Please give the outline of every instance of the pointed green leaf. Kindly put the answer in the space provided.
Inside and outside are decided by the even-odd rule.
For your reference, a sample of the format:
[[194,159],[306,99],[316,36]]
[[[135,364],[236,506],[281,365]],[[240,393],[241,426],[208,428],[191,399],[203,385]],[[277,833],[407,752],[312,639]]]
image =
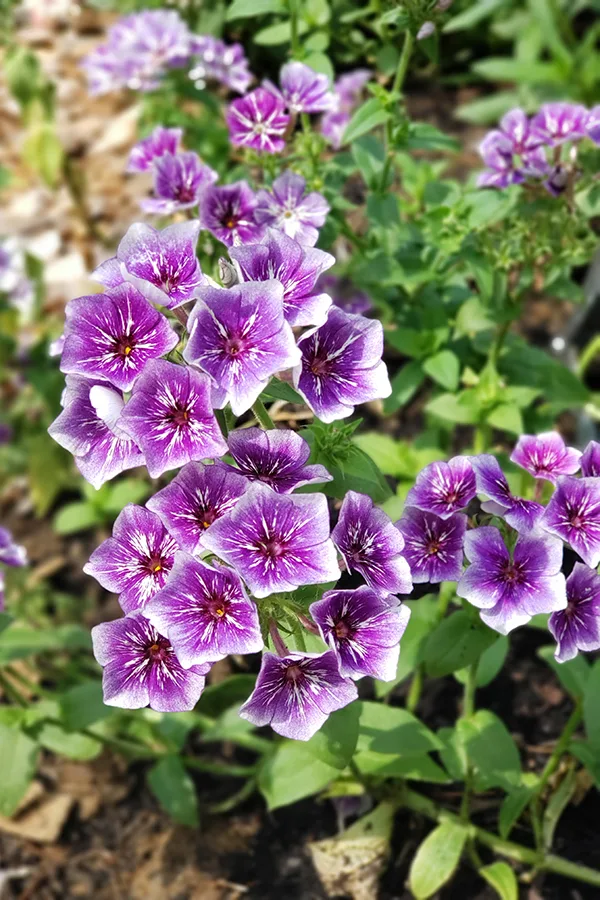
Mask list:
[[444,822],[436,827],[422,843],[418,849],[411,866],[409,877],[410,888],[417,900],[427,900],[451,879],[459,863],[468,835],[468,831],[464,826],[450,822]]

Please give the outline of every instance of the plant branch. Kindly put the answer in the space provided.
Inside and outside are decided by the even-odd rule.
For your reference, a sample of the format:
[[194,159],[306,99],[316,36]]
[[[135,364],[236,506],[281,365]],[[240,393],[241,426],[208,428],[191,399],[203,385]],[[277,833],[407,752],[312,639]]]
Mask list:
[[[400,95],[409,64],[414,42],[413,36],[410,30],[406,29],[404,37],[404,42],[398,63],[391,91],[392,96]],[[393,116],[386,122],[385,131],[385,141],[386,155],[381,177],[380,188],[381,193],[385,192],[393,157],[392,143],[393,135]]]
[[275,426],[264,404],[259,397],[252,406],[252,410],[257,420],[261,427],[268,430],[274,428]]

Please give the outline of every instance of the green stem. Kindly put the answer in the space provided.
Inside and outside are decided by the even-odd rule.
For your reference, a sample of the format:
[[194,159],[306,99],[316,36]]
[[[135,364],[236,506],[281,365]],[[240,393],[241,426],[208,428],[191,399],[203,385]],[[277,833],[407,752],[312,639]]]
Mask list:
[[422,690],[424,678],[424,667],[423,663],[419,663],[416,668],[413,676],[406,702],[406,708],[409,712],[414,713],[418,705]]
[[213,804],[209,807],[209,812],[214,815],[226,813],[238,806],[252,795],[256,789],[256,779],[250,778],[239,790],[221,802]]
[[499,327],[494,340],[491,345],[488,357],[490,363],[497,369],[497,365],[504,342],[510,327],[510,320],[504,323]]
[[257,420],[261,427],[268,430],[274,428],[275,426],[266,408],[260,398],[255,401],[252,407],[252,410]]
[[185,755],[181,757],[183,763],[188,767],[193,769],[211,774],[233,777],[242,777],[253,776],[257,773],[255,766],[247,766],[231,764],[207,760],[202,760],[192,756]]
[[[398,63],[391,91],[393,97],[400,94],[409,64],[414,42],[413,36],[410,30],[406,29],[404,37],[404,43]],[[393,116],[386,122],[385,133],[385,139],[386,155],[381,177],[380,188],[381,193],[385,192],[393,157],[393,152],[391,147],[393,134]]]
[[[475,709],[475,702],[476,682],[479,659],[478,657],[468,668],[467,678],[464,686],[462,718],[466,719],[473,716]],[[460,816],[463,822],[468,822],[470,813],[470,798],[472,786],[472,768],[465,749],[466,761],[466,769],[464,789],[461,803]]]
[[224,437],[227,438],[229,431],[227,420],[224,409],[219,409],[214,411],[215,417],[219,425],[221,431]]
[[290,15],[290,44],[291,54],[294,59],[298,59],[300,54],[298,22],[298,0],[288,0],[288,3]]
[[580,354],[577,366],[577,373],[582,379],[591,364],[600,353],[600,335],[595,335],[586,345]]

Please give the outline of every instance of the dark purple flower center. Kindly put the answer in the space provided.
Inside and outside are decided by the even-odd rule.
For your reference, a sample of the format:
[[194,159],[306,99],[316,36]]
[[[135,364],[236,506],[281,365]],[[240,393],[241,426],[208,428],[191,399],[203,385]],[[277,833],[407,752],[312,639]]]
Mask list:
[[585,516],[581,510],[568,506],[567,507],[567,513],[570,526],[579,530],[585,528],[587,523]]
[[336,637],[340,640],[346,640],[351,638],[352,632],[350,626],[342,618],[334,625],[333,631]]
[[326,357],[315,356],[312,361],[308,363],[308,366],[313,375],[320,377],[329,375],[332,369],[332,361]]
[[514,563],[506,564],[502,569],[502,577],[505,582],[512,585],[522,583],[524,579],[522,566]]
[[208,529],[219,517],[218,512],[214,509],[207,508],[199,511],[197,518],[197,522],[200,527],[204,529]]
[[167,421],[178,428],[188,427],[190,422],[190,416],[189,409],[178,402],[175,406],[171,407],[166,416]]
[[232,357],[237,357],[245,348],[245,342],[241,337],[233,336],[226,339],[224,346],[224,350],[226,354]]
[[282,556],[286,550],[286,543],[283,541],[275,537],[270,537],[265,540],[259,542],[257,547],[263,556],[270,559],[276,559]]
[[153,663],[161,663],[167,660],[169,656],[171,656],[173,652],[170,642],[165,638],[157,636],[155,640],[146,647],[145,653],[148,659]]
[[441,551],[442,547],[442,542],[439,540],[434,538],[430,539],[426,546],[426,551],[427,555],[431,556],[435,556]]
[[196,198],[196,192],[193,185],[183,182],[175,191],[175,195],[174,199],[182,203],[188,203],[193,202]]
[[213,596],[208,599],[206,607],[210,615],[217,619],[221,619],[226,615],[229,604],[228,600],[222,596]]
[[125,358],[129,356],[135,347],[136,341],[130,333],[129,335],[125,335],[115,339],[113,343],[113,353],[118,356]]
[[159,554],[156,554],[147,558],[143,565],[147,572],[157,578],[160,578],[162,572],[169,572],[171,568],[169,561]]
[[285,677],[284,675],[286,681],[296,683],[300,681],[304,678],[304,674],[300,665],[296,664],[293,664],[288,666],[285,672]]

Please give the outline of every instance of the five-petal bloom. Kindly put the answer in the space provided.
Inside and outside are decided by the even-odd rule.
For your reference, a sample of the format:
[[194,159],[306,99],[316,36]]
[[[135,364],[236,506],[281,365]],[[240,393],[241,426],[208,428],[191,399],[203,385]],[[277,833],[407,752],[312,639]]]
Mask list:
[[553,612],[549,618],[548,627],[557,642],[555,657],[560,662],[565,662],[575,657],[579,650],[591,651],[600,649],[600,577],[596,571],[578,562],[566,581],[567,605],[565,609]]
[[586,136],[589,113],[584,106],[561,101],[543,104],[538,112],[531,121],[531,131],[551,146],[560,145],[566,141],[577,140]]
[[178,552],[167,585],[145,606],[144,613],[156,628],[169,639],[183,668],[218,661],[229,654],[246,654],[261,651],[263,643],[256,605],[248,597],[238,575],[233,571],[221,565],[211,567],[184,552]]
[[417,477],[414,487],[410,489],[406,498],[406,504],[434,514],[445,519],[467,506],[476,495],[476,483],[472,465],[467,457],[458,456],[447,461],[433,462],[422,470]]
[[162,314],[132,285],[124,283],[104,294],[81,297],[70,301],[66,308],[65,342],[61,358],[61,370],[68,374],[76,374],[107,381],[123,391],[129,391],[135,380],[149,361],[167,353],[177,345],[179,338]]
[[596,568],[600,562],[600,479],[593,477],[576,478],[571,476],[562,476],[558,480],[556,489],[541,519],[541,525],[545,530],[567,542],[590,568]]
[[205,280],[195,253],[200,226],[196,220],[171,225],[160,232],[143,223],[135,223],[130,227],[120,243],[115,256],[99,266],[92,276],[109,287],[114,286],[116,278],[133,284],[148,300],[168,308],[173,308],[194,297],[197,289]]
[[228,290],[210,287],[199,289],[199,299],[190,316],[188,324],[190,335],[183,357],[190,363],[198,366],[210,375],[218,389],[213,397],[214,405],[218,408],[229,402],[235,415],[239,416],[250,408],[267,385],[272,374],[297,364],[300,355],[290,325],[285,321],[283,311],[283,288],[277,280],[240,284]]
[[488,454],[481,454],[477,456],[470,457],[471,464],[475,472],[477,492],[487,496],[489,501],[482,503],[482,509],[491,514],[501,516],[516,530],[520,532],[527,532],[535,528],[544,509],[542,505],[534,501],[525,500],[512,495],[508,482],[496,458]]
[[246,582],[252,594],[259,598],[264,598],[275,592],[294,591],[298,586],[336,581],[340,576],[334,545],[330,538],[327,500],[323,494],[296,495],[277,494],[264,485],[253,484],[238,502],[234,509],[216,521],[205,536],[204,546],[235,568]]
[[511,455],[511,460],[523,468],[536,478],[547,480],[555,484],[558,477],[562,475],[572,475],[580,469],[581,452],[573,448],[566,447],[563,438],[556,432],[548,432],[537,435],[524,435],[520,437]]
[[170,642],[153,627],[149,621],[138,612],[133,612],[118,620],[101,623],[92,629],[93,651],[97,661],[103,668],[103,691],[105,704],[125,709],[136,709],[148,706],[159,712],[189,711],[194,708],[204,688],[206,674],[211,667],[207,664],[184,669],[178,659]]
[[481,617],[484,622],[502,634],[507,634],[515,628],[526,623],[536,614],[553,612],[564,609],[567,604],[565,579],[561,571],[563,552],[561,542],[547,535],[520,535],[511,555],[498,529],[492,526],[482,526],[467,533],[465,537],[465,552],[470,564],[457,585],[457,594],[482,610]]
[[281,657],[268,652],[264,654],[255,689],[248,700],[240,708],[239,715],[258,727],[270,724],[274,731],[284,736],[297,740],[309,740],[321,727],[332,712],[349,704],[358,696],[355,683],[339,674],[337,656],[330,650],[322,654],[304,654],[294,653]]
[[158,515],[171,535],[175,538],[181,549],[189,553],[199,553],[203,548],[203,540],[207,531],[217,519],[233,508],[248,486],[247,480],[225,465],[205,465],[199,462],[189,462],[170,483],[147,501],[147,507]]
[[260,86],[242,98],[233,101],[227,110],[226,119],[232,144],[250,148],[259,152],[280,153],[285,147],[284,137],[289,121],[289,116],[285,111],[285,105],[282,98]]
[[204,194],[199,208],[201,225],[227,246],[231,246],[238,243],[252,243],[260,240],[265,232],[265,226],[258,223],[255,216],[256,198],[252,190],[244,180],[230,184],[210,187]]
[[167,215],[179,210],[189,209],[198,205],[205,193],[218,177],[217,173],[203,162],[195,152],[190,151],[174,154],[166,152],[155,159],[153,165],[155,197],[142,200],[141,208],[148,213],[160,215]]
[[271,191],[261,190],[257,193],[257,201],[256,218],[258,222],[276,227],[305,246],[314,246],[318,238],[320,227],[324,225],[330,207],[323,195],[317,192],[306,193],[306,180],[288,169],[272,183]]
[[230,434],[228,439],[229,451],[238,467],[231,472],[238,472],[250,480],[264,483],[278,493],[291,493],[294,489],[307,484],[331,481],[332,477],[322,465],[306,465],[310,454],[310,447],[300,435],[288,429],[263,431],[259,428],[254,427],[236,431]]
[[393,680],[396,676],[400,648],[399,643],[408,623],[411,611],[405,606],[392,604],[366,585],[354,590],[334,590],[326,592],[322,599],[310,605],[310,613],[319,628],[321,636],[338,658],[340,674],[355,679],[368,675],[385,681]]
[[463,570],[463,546],[467,523],[467,518],[464,514],[456,513],[445,519],[413,507],[406,507],[402,517],[396,525],[404,538],[403,554],[409,565],[413,583],[439,583],[443,581],[457,581]]
[[600,477],[600,443],[592,440],[587,445],[581,457],[580,463],[583,476],[588,477]]
[[182,128],[166,128],[162,126],[157,126],[148,137],[141,140],[132,148],[129,158],[127,172],[140,172],[150,170],[155,160],[166,153],[174,154],[178,152],[180,142],[183,132]]
[[291,61],[284,65],[279,74],[280,92],[289,109],[297,113],[314,113],[323,112],[331,109],[334,102],[334,98],[329,86],[329,81],[326,75],[315,72],[311,67],[301,62]]
[[294,385],[320,420],[329,423],[352,414],[355,405],[391,395],[391,388],[385,364],[381,359],[383,350],[383,329],[380,322],[357,315],[347,313],[336,307],[331,307],[325,324],[303,335],[299,342],[302,358],[299,366],[293,370]]
[[173,565],[177,544],[167,532],[158,516],[146,508],[128,504],[119,515],[114,524],[112,535],[95,550],[84,567],[84,572],[94,577],[105,589],[119,594],[119,602],[126,613],[138,609],[142,610],[148,600],[164,586]]
[[191,367],[185,367],[162,360],[156,360],[149,364],[136,382],[130,399],[124,408],[120,420],[121,427],[132,436],[143,450],[149,474],[154,478],[166,471],[194,460],[219,457],[228,451],[212,409],[210,378]]
[[281,232],[270,229],[267,238],[262,243],[241,245],[231,248],[230,255],[236,264],[243,281],[264,281],[276,278],[283,285],[283,311],[285,319],[293,326],[321,325],[326,321],[328,309],[331,305],[331,297],[315,288],[318,277],[335,263],[335,258],[330,254],[313,247],[304,248],[296,241]]
[[402,553],[404,546],[404,538],[383,510],[376,507],[369,496],[349,490],[342,504],[338,521],[332,532],[332,539],[342,556],[349,571],[359,573],[371,588],[380,594],[408,594],[413,590],[409,566]]

